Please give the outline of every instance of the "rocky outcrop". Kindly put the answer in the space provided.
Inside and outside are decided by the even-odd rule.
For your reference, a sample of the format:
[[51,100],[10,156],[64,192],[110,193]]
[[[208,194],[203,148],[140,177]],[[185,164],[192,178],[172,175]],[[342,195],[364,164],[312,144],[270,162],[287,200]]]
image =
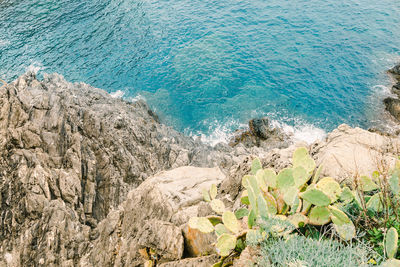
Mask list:
[[[221,144],[211,147],[187,137],[160,123],[157,118],[142,101],[132,103],[113,98],[105,92],[82,83],[74,84],[66,82],[60,75],[48,75],[41,82],[32,74],[27,74],[0,89],[0,266],[142,266],[146,259],[156,260],[158,266],[208,266],[216,260],[213,234],[203,234],[187,225],[190,217],[211,215],[212,211],[202,199],[202,190],[218,184],[220,197],[227,207],[239,207],[238,197],[243,189],[241,185],[242,177],[250,171],[251,162],[255,156],[260,157],[264,168],[272,168],[277,172],[290,165],[293,151],[299,146],[308,146],[315,160],[324,166],[322,174],[342,180],[357,175],[370,174],[374,170],[391,165],[397,157],[400,143],[398,138],[343,125],[328,135],[327,139],[311,145],[298,143],[290,145],[280,131],[271,127],[266,118],[249,121],[249,130],[231,146]],[[245,264],[255,256],[249,252],[236,262],[238,266]]]
[[66,82],[60,75],[47,75],[41,82],[32,74],[26,74],[14,82],[0,87],[0,258],[14,266],[49,265],[62,263],[66,265],[74,264],[82,257],[90,240],[96,237],[95,230],[97,223],[108,215],[110,211],[124,201],[128,192],[152,175],[160,171],[187,165],[206,167],[219,166],[227,168],[237,160],[234,154],[219,151],[178,133],[172,129],[159,123],[156,115],[152,113],[142,101],[131,103],[110,97],[106,92],[82,83],[74,84]]
[[229,144],[230,146],[234,147],[239,144],[243,144],[245,147],[250,148],[255,146],[257,147],[261,147],[264,149],[283,148],[289,146],[289,137],[280,129],[271,125],[267,117],[261,118],[256,118],[249,121],[249,125],[248,129],[238,130],[236,132]]
[[[90,253],[81,260],[81,266],[141,266],[144,262],[146,256],[140,255],[139,250],[150,249],[154,251],[152,257],[157,259],[158,263],[173,261],[179,261],[189,251],[184,251],[184,243],[192,241],[187,234],[184,242],[184,239],[186,225],[190,218],[200,215],[203,199],[201,190],[210,188],[212,184],[219,184],[226,176],[217,168],[182,167],[169,171],[160,173],[144,182],[137,188],[130,192],[126,200],[119,209],[110,213],[108,217],[99,224],[98,231],[99,236],[93,244]],[[214,241],[206,238],[204,245],[209,245]]]
[[392,97],[388,97],[383,100],[384,104],[387,111],[396,119],[400,121],[400,99],[399,101],[400,93],[400,64],[399,64],[394,67],[388,71],[393,77],[396,81],[394,85],[393,84],[391,92],[397,96],[396,98]]
[[332,177],[339,180],[344,180],[358,176],[366,175],[371,176],[374,171],[379,170],[379,171],[388,170],[393,167],[395,162],[398,157],[400,149],[400,139],[396,137],[387,136],[371,132],[358,128],[352,128],[347,125],[341,125],[328,135],[325,141],[317,142],[313,147],[311,151],[316,161],[317,165],[322,165],[321,175]]

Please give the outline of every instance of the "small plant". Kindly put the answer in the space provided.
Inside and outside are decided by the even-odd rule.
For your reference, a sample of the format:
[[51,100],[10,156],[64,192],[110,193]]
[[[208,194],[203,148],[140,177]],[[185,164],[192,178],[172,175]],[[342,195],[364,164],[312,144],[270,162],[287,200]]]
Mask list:
[[334,267],[339,267],[372,266],[370,258],[379,257],[370,247],[363,243],[347,245],[330,238],[321,238],[317,240],[298,235],[293,234],[286,239],[282,238],[268,239],[261,242],[261,254],[260,261],[257,266],[273,267],[274,266],[294,266],[311,267],[315,266]]

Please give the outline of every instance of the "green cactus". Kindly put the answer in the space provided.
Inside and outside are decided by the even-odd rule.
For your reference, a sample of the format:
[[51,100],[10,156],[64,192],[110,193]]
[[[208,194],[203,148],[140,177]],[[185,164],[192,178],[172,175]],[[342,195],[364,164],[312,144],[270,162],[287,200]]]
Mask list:
[[376,212],[382,212],[383,210],[383,205],[382,201],[383,199],[383,195],[380,191],[379,193],[374,194],[368,201],[366,204],[366,208],[369,209],[370,209]]
[[252,209],[251,209],[248,216],[248,228],[251,229],[252,229],[256,222],[256,214],[254,210]]
[[217,199],[213,199],[210,203],[210,205],[213,211],[217,213],[218,214],[223,214],[225,210],[225,206],[223,202],[221,200]]
[[300,166],[299,166],[293,169],[293,175],[295,186],[298,188],[302,187],[304,184],[308,182],[308,181],[311,177],[310,175],[304,167]]
[[276,184],[277,188],[282,190],[283,189],[295,186],[295,182],[293,176],[293,170],[290,168],[286,168],[282,170],[281,170],[278,175],[277,178],[277,182]]
[[236,236],[230,234],[224,233],[218,237],[216,245],[217,251],[219,254],[220,255],[224,257],[228,256],[233,249],[235,249],[237,240]]
[[299,166],[303,167],[308,173],[312,173],[314,170],[316,166],[315,162],[311,157],[308,152],[306,148],[302,147],[297,149],[296,149],[293,155],[293,167],[295,168]]
[[395,257],[398,249],[398,235],[397,230],[393,227],[391,227],[387,232],[385,239],[385,248],[386,254],[389,259],[391,259]]
[[234,213],[230,211],[225,211],[222,215],[222,221],[225,227],[232,232],[236,234],[237,234],[241,231],[239,222],[236,217]]
[[212,201],[211,200],[209,193],[207,189],[203,189],[202,192],[203,197],[204,201],[208,202]]
[[341,194],[342,189],[341,188],[339,184],[333,178],[329,177],[326,177],[322,179],[316,184],[316,188],[319,189],[327,195],[328,195],[331,200],[332,203],[337,201],[337,200]]
[[352,222],[349,218],[344,212],[337,208],[332,206],[328,206],[331,212],[331,219],[334,225],[334,227],[342,239],[348,241],[354,238],[356,233],[354,224]]
[[241,199],[240,199],[242,204],[247,205],[247,206],[250,205],[248,194],[248,191],[246,190],[244,190],[241,195]]
[[364,192],[367,192],[375,190],[379,188],[377,184],[375,184],[373,180],[370,177],[366,176],[361,176],[359,179],[359,181],[361,188]]
[[259,187],[262,191],[267,192],[268,192],[268,185],[266,183],[265,175],[265,171],[261,169],[257,171],[256,175],[256,179]]
[[251,172],[254,176],[256,174],[258,170],[262,169],[262,165],[260,160],[259,158],[255,158],[252,162],[251,168]]
[[393,172],[389,180],[389,184],[391,189],[394,194],[398,196],[400,193],[399,175],[399,170],[397,170]]
[[342,191],[339,198],[342,202],[347,203],[349,203],[354,200],[355,196],[354,192],[350,190],[351,189],[346,186],[342,188]]
[[212,184],[211,188],[210,189],[210,196],[211,200],[214,200],[216,198],[217,194],[217,188],[215,184]]
[[237,209],[239,210],[235,211],[235,215],[238,220],[242,219],[244,217],[249,215],[249,210],[245,208],[240,208],[242,209]]
[[300,194],[300,197],[304,199],[312,204],[316,206],[328,206],[331,202],[331,200],[328,195],[325,194],[325,193],[318,189],[314,188],[309,188],[304,192]]
[[305,225],[309,223],[309,218],[306,216],[300,213],[296,213],[292,215],[291,215],[287,218],[289,222],[290,222],[297,228]]
[[275,189],[276,189],[277,185],[276,186],[277,180],[277,176],[275,171],[271,169],[265,169],[264,172],[264,179],[266,183],[270,188]]
[[191,217],[189,221],[189,227],[194,229],[198,229],[200,231],[204,233],[210,233],[214,231],[214,227],[213,225],[207,218],[203,217]]
[[284,200],[287,205],[292,206],[295,204],[296,198],[298,198],[299,191],[297,187],[293,186],[292,187],[284,188],[282,191]]
[[309,223],[313,225],[324,225],[330,222],[331,220],[331,214],[330,210],[326,207],[322,207],[314,206],[310,211],[308,215]]
[[274,215],[278,212],[277,208],[277,204],[276,200],[273,196],[273,195],[268,192],[263,192],[263,195],[267,205],[268,212],[273,215]]
[[268,209],[267,203],[262,194],[258,195],[257,199],[258,215],[259,213],[261,217],[267,218],[270,213]]
[[221,223],[219,225],[218,223],[215,227],[215,232],[217,236],[219,236],[225,233],[228,234],[231,232]]

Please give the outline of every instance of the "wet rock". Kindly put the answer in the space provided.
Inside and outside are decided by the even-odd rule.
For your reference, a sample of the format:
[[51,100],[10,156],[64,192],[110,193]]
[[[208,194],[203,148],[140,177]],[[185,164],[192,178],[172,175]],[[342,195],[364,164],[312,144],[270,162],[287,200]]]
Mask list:
[[398,120],[400,120],[400,99],[398,99],[389,97],[385,99],[383,101],[385,105],[386,110],[395,118]]
[[400,64],[399,64],[395,66],[389,70],[389,73],[397,75],[400,75]]
[[242,143],[245,147],[250,148],[255,146],[265,148],[263,149],[279,148],[283,148],[288,146],[289,142],[289,137],[285,134],[279,129],[270,125],[268,118],[265,117],[253,119],[249,121],[249,129],[245,130],[238,130],[235,135],[230,142],[230,146],[234,147]]

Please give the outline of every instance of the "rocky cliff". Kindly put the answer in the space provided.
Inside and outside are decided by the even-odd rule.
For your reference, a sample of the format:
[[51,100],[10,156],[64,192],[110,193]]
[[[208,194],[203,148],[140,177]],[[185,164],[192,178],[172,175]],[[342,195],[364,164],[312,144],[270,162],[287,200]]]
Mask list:
[[[201,191],[213,184],[217,184],[227,206],[238,206],[237,197],[241,190],[241,177],[248,172],[251,159],[256,155],[260,157],[264,165],[279,170],[290,164],[291,155],[296,146],[306,144],[289,144],[277,136],[278,131],[268,129],[266,120],[251,121],[250,130],[234,141],[233,147],[222,144],[211,147],[187,137],[160,123],[142,100],[132,103],[113,98],[105,92],[82,83],[74,84],[66,82],[60,75],[47,75],[41,82],[32,74],[27,74],[0,89],[0,266],[142,266],[146,257],[155,257],[159,266],[207,266],[215,260],[214,251],[210,245],[214,240],[213,236],[201,234],[186,226],[189,217],[207,215],[211,212],[202,200]],[[309,146],[313,156],[324,168],[324,174],[342,180],[361,174],[369,174],[377,168],[391,165],[399,153],[400,143],[398,138],[384,135],[342,125],[324,140]]]

